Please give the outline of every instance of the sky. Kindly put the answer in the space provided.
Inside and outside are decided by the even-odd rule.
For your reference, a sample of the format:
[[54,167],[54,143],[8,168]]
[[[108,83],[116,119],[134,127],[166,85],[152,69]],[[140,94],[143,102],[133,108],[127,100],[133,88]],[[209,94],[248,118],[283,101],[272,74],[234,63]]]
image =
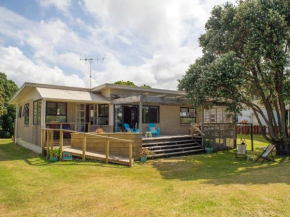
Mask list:
[[137,85],[145,84],[157,88],[177,90],[178,80],[184,75],[190,64],[194,63],[196,59],[202,55],[202,50],[199,46],[198,39],[205,31],[205,24],[209,17],[212,9],[215,5],[224,4],[226,0],[110,0],[0,0],[0,72],[3,72],[20,87],[25,82],[30,82],[85,87],[89,87],[89,62],[79,60],[85,57],[105,60],[93,61],[92,70],[92,87],[107,83],[112,83],[119,80],[132,81]]

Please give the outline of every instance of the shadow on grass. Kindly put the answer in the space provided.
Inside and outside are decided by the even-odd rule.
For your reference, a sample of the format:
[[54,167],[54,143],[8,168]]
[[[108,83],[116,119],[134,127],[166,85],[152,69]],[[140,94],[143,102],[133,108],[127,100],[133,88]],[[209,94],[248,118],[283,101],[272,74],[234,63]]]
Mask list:
[[159,161],[151,161],[152,166],[158,170],[164,179],[178,179],[182,181],[199,181],[205,184],[223,185],[228,184],[256,184],[279,183],[283,183],[290,184],[290,168],[289,157],[276,158],[276,162],[256,163],[251,160],[247,161],[245,158],[234,159],[234,151],[224,151],[213,154],[207,155],[206,154],[183,157],[179,157],[157,160]]
[[124,166],[115,164],[105,164],[104,162],[87,160],[86,162],[72,160],[72,161],[50,162],[46,158],[39,155],[39,154],[35,153],[30,150],[23,147],[19,145],[14,144],[11,140],[5,140],[7,139],[3,140],[0,140],[0,162],[7,161],[13,161],[22,160],[28,164],[28,165],[35,166],[89,166],[94,166],[107,167],[123,169],[128,167]]

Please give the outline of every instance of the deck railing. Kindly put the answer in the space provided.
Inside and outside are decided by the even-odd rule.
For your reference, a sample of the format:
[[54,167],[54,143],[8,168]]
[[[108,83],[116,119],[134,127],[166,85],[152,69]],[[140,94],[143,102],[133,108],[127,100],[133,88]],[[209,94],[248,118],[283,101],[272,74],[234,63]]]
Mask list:
[[[105,160],[106,163],[109,163],[109,154],[110,140],[117,140],[128,144],[129,160],[129,165],[131,168],[132,164],[132,149],[133,145],[131,140],[128,140],[117,138],[106,136],[99,135],[88,133],[79,132],[70,130],[62,129],[41,128],[42,139],[41,144],[42,150],[42,154],[44,157],[45,145],[45,139],[47,144],[46,149],[47,147],[46,155],[47,153],[47,158],[49,158],[49,150],[53,150],[54,142],[54,138],[53,136],[55,131],[60,132],[60,143],[59,141],[61,155],[63,151],[63,134],[64,132],[76,134],[83,135],[82,146],[82,160],[85,161],[86,157],[86,152],[87,136],[102,138],[106,139]],[[47,134],[47,139],[46,137]]]
[[194,132],[195,131],[197,131],[201,136],[201,144],[204,149],[204,146],[205,134],[199,129],[200,128],[191,123],[191,135],[193,140]]

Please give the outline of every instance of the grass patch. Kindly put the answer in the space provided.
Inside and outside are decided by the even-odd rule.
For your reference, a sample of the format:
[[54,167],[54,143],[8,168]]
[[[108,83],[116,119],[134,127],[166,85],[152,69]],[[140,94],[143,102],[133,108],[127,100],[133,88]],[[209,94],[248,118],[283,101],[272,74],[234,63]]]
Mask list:
[[289,158],[276,158],[277,162],[260,164],[242,159],[234,159],[234,150],[207,155],[199,155],[153,160],[145,164],[135,163],[132,168],[115,165],[90,162],[65,162],[49,163],[34,153],[7,140],[0,140],[0,216],[91,216],[238,216],[289,216],[289,207],[284,205],[290,201],[290,167]]

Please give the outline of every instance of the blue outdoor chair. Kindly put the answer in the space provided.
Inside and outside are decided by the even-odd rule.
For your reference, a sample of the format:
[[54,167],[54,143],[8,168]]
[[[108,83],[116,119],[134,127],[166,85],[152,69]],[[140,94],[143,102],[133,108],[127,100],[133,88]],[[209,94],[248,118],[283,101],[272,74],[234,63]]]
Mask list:
[[148,129],[151,133],[153,136],[154,134],[159,137],[160,137],[160,128],[156,129],[155,124],[153,123],[149,123],[148,125]]
[[130,128],[129,124],[125,123],[124,122],[124,127],[127,133],[128,132],[139,133],[139,129],[137,128]]

